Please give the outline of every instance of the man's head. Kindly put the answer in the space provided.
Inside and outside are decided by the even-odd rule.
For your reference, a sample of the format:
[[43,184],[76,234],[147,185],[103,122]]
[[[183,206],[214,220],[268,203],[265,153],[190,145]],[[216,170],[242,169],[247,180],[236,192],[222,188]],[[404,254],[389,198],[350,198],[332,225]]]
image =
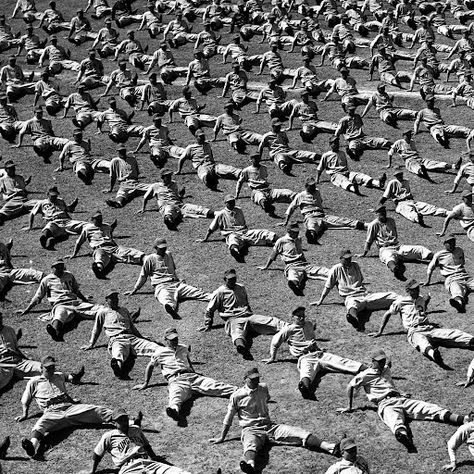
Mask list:
[[199,60],[203,59],[204,56],[202,51],[198,50],[194,52],[194,55],[195,59]]
[[8,101],[8,97],[7,97],[6,93],[2,92],[0,92],[0,104],[5,105],[6,105]]
[[428,109],[432,109],[434,108],[435,104],[434,98],[430,98],[426,100],[427,107]]
[[413,130],[409,129],[408,129],[404,131],[403,130],[402,136],[407,142],[411,141],[411,140],[413,136]]
[[454,235],[452,234],[448,234],[443,240],[444,246],[447,251],[451,252],[455,249],[456,245],[456,239]]
[[235,196],[230,194],[226,194],[224,198],[224,202],[227,209],[232,210],[235,208],[236,202]]
[[119,306],[119,292],[116,290],[111,289],[113,290],[109,290],[105,296],[106,304],[112,309],[116,310]]
[[377,87],[378,92],[380,93],[384,93],[386,89],[386,87],[384,83],[379,83]]
[[340,70],[340,73],[343,78],[347,78],[349,75],[349,71],[346,67],[342,67]]
[[340,448],[342,456],[345,460],[347,460],[351,462],[355,462],[357,458],[357,446],[355,442],[352,438],[345,438],[341,440],[340,444]]
[[282,123],[279,119],[275,117],[276,118],[272,118],[271,122],[273,131],[278,132],[281,130]]
[[52,45],[57,45],[58,39],[56,35],[52,35],[50,38],[50,41]]
[[261,166],[260,165],[261,158],[259,154],[257,153],[255,153],[250,155],[249,159],[252,165],[252,166],[257,167]]
[[252,390],[254,390],[258,387],[260,380],[260,374],[257,367],[254,367],[254,368],[247,370],[244,377],[245,384]]
[[295,222],[288,224],[286,229],[288,234],[292,239],[296,239],[299,235],[299,225]]
[[373,211],[376,213],[377,219],[379,222],[384,223],[387,221],[387,211],[385,206],[379,206]]
[[64,274],[65,268],[65,263],[62,259],[58,259],[54,261],[53,261],[51,265],[52,272],[57,276],[61,276]]
[[348,249],[343,249],[340,253],[340,260],[342,265],[346,268],[350,267],[350,266],[352,262],[352,254],[350,250]]
[[226,286],[230,289],[234,289],[236,285],[237,281],[237,277],[235,269],[230,269],[224,272],[224,279]]
[[53,186],[48,189],[47,196],[50,202],[56,202],[59,196],[59,192],[57,187],[55,186]]
[[466,192],[462,195],[462,199],[465,204],[469,206],[472,206],[472,196],[473,196],[471,192]]
[[295,308],[294,308],[291,313],[294,323],[300,326],[304,325],[306,314],[305,315],[306,308],[303,306],[299,306]]
[[161,178],[163,182],[165,185],[169,185],[172,181],[173,172],[169,169],[163,169],[161,172]]
[[419,297],[420,293],[420,285],[418,281],[414,279],[410,279],[405,285],[406,292],[408,293],[410,297],[414,300]]
[[394,175],[395,179],[400,182],[402,182],[404,178],[404,176],[403,171],[400,170],[394,173]]
[[5,163],[4,167],[6,171],[8,176],[12,177],[15,176],[16,172],[16,167],[15,163],[11,160],[9,160]]
[[311,194],[313,194],[316,190],[316,181],[314,177],[313,176],[309,176],[305,181],[305,190]]
[[80,143],[82,141],[83,137],[83,133],[81,129],[75,129],[73,132],[73,138],[76,143]]
[[352,105],[349,105],[347,108],[347,112],[350,117],[353,117],[355,115],[356,111],[356,106]]
[[96,50],[94,49],[89,49],[88,54],[90,60],[95,60],[96,56]]
[[166,252],[167,248],[167,242],[165,238],[158,238],[154,240],[153,246],[154,248],[156,253],[161,256],[164,256]]
[[125,71],[127,66],[127,62],[123,60],[122,60],[118,63],[120,71]]
[[233,113],[234,107],[234,103],[230,101],[224,105],[224,109],[227,114],[231,115]]
[[127,156],[127,150],[125,146],[120,146],[117,150],[118,156],[123,159]]
[[308,91],[304,90],[300,95],[303,102],[306,103],[309,101],[309,95]]
[[385,352],[381,349],[376,349],[371,353],[371,357],[372,363],[375,367],[381,370],[384,368],[387,360],[387,356]]
[[334,136],[330,138],[329,142],[329,146],[331,150],[331,151],[335,152],[339,151],[340,144],[339,139],[338,137],[334,137]]
[[43,357],[41,361],[41,368],[42,374],[46,379],[50,379],[53,375],[55,371],[55,368],[56,362],[54,357],[48,355],[48,356]]
[[269,89],[273,90],[275,89],[277,85],[277,81],[273,79],[271,79],[270,81],[269,79],[268,85]]
[[178,346],[179,340],[178,333],[176,329],[174,328],[167,328],[164,333],[164,337],[165,343],[168,347],[172,348],[176,348]]
[[117,107],[117,103],[115,98],[114,97],[110,97],[108,101],[109,107],[113,110],[115,110]]
[[190,88],[186,86],[182,90],[183,97],[187,99],[191,98],[191,92]]
[[129,30],[128,29],[127,34],[128,39],[133,40],[134,40],[135,36],[135,32],[133,30]]
[[8,59],[10,67],[11,66],[15,66],[16,64],[16,57],[11,55]]
[[91,217],[91,221],[94,225],[99,226],[101,226],[103,222],[103,216],[100,210],[96,210],[92,215]]
[[204,144],[206,140],[206,137],[204,131],[201,129],[199,129],[195,134],[196,140],[198,144]]
[[158,114],[154,114],[152,118],[154,123],[155,127],[160,128],[162,124],[162,115]]
[[34,114],[37,119],[42,119],[43,117],[43,111],[42,107],[36,107],[34,110]]
[[128,433],[129,429],[129,417],[125,409],[121,408],[118,408],[113,411],[112,416],[112,420],[114,424],[118,430],[124,433]]

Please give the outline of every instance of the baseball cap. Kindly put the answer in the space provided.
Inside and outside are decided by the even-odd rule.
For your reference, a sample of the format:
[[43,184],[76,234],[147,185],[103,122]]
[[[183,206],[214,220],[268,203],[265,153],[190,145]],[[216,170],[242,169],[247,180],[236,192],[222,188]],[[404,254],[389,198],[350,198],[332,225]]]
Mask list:
[[416,280],[414,279],[410,279],[405,285],[405,290],[414,289],[420,286],[420,283]]
[[306,309],[306,307],[302,306],[298,306],[294,308],[291,313],[292,315],[296,315],[297,313],[304,312]]
[[473,195],[473,193],[469,191],[465,191],[462,195],[462,198],[472,197]]
[[58,39],[57,35],[53,35],[50,37],[50,41],[57,40]]
[[305,185],[308,186],[312,186],[316,184],[316,181],[314,177],[313,176],[309,176],[305,181]]
[[288,231],[299,231],[299,227],[298,223],[295,222],[288,224],[287,227],[286,227]]
[[225,103],[224,108],[230,108],[228,107],[234,108],[234,106],[235,106],[233,102],[229,101]]
[[307,90],[303,90],[300,94],[301,97],[308,96],[309,96],[309,92]]
[[41,365],[44,367],[48,367],[55,366],[56,362],[54,357],[48,355],[48,356],[43,357],[41,361]]
[[375,349],[371,354],[371,359],[374,360],[378,361],[382,360],[387,359],[387,356],[385,352],[381,349]]
[[174,328],[167,328],[164,333],[164,338],[168,340],[170,340],[175,339],[179,337],[178,334],[177,330]]
[[51,195],[58,195],[60,194],[58,190],[57,186],[53,186],[48,189],[48,194]]
[[354,105],[352,104],[348,106],[347,109],[348,110],[355,110],[358,108]]
[[402,170],[400,170],[395,172],[394,171],[394,175],[395,177],[399,176],[403,176],[403,174],[404,174]]
[[253,153],[255,154],[251,154],[249,157],[250,160],[256,159],[260,160],[261,158],[259,154],[257,153]]
[[235,196],[231,194],[226,194],[224,198],[224,202],[226,203],[228,202],[235,201]]
[[350,250],[349,249],[345,249],[340,252],[340,258],[351,258],[352,256],[352,254]]
[[114,103],[116,103],[116,101],[115,97],[110,97],[108,100],[108,102],[109,104]]
[[83,131],[82,130],[78,128],[79,129],[75,129],[73,132],[73,135],[82,135],[83,133]]
[[11,55],[7,58],[10,60],[16,60],[16,56],[15,55]]
[[1,94],[0,92],[0,99],[6,100],[8,98],[6,94],[7,93],[2,92]]
[[163,169],[161,172],[161,177],[167,176],[168,175],[172,175],[173,173],[174,172],[169,169]]
[[56,260],[52,262],[51,266],[52,268],[55,267],[62,265],[65,265],[65,263],[63,259],[56,259]]
[[105,298],[109,298],[111,296],[119,294],[119,291],[114,289],[111,289],[106,293]]
[[133,34],[134,36],[135,31],[130,29],[130,30],[127,31],[126,34],[127,35]]
[[96,210],[92,216],[91,217],[91,218],[95,218],[102,217],[102,212],[100,210]]
[[349,70],[345,67],[341,67],[340,70],[341,74],[343,72],[347,72],[348,74]]
[[404,136],[413,134],[413,130],[409,129],[408,129],[402,132],[403,137]]
[[386,213],[387,210],[385,206],[381,205],[379,206],[374,209],[374,213]]
[[108,17],[105,21],[105,24],[112,24],[112,20],[109,18]]
[[422,16],[419,18],[420,22],[424,22],[428,21],[426,16]]
[[85,90],[85,85],[82,83],[80,83],[77,87],[78,90]]
[[456,237],[452,234],[448,234],[448,235],[444,237],[443,242],[443,243],[451,241],[456,240]]
[[339,142],[339,137],[333,136],[331,136],[329,140],[329,143],[332,144],[338,142]]
[[118,153],[119,152],[123,152],[126,151],[126,147],[125,146],[121,146],[117,148]]
[[237,275],[235,269],[229,269],[224,272],[224,276],[228,278],[235,278]]
[[200,129],[195,132],[195,136],[198,137],[205,136],[205,132],[201,129]]
[[257,367],[255,367],[250,369],[245,372],[245,378],[253,379],[260,378],[260,374]]
[[282,123],[279,118],[275,117],[271,120],[272,125],[278,126],[276,125],[282,125]]
[[346,451],[353,448],[357,447],[356,443],[355,442],[352,438],[344,438],[340,443],[340,450],[342,451]]
[[166,248],[167,246],[167,242],[165,238],[159,238],[155,239],[153,246],[157,248]]
[[153,120],[161,120],[163,117],[163,115],[161,114],[155,113],[152,117]]
[[43,112],[43,108],[40,106],[38,106],[34,108],[34,112]]
[[5,169],[12,168],[16,166],[14,162],[12,160],[8,160],[4,165],[4,167]]
[[112,421],[115,421],[123,417],[128,417],[128,415],[125,409],[123,408],[116,408],[112,413],[112,417],[111,415]]
[[383,83],[379,83],[377,87],[377,89],[385,89],[386,85]]

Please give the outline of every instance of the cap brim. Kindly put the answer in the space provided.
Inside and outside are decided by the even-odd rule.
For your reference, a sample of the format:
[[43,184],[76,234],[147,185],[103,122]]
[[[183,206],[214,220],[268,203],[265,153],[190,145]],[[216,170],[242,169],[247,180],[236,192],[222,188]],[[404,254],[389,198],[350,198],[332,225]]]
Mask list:
[[260,378],[260,373],[253,373],[245,376],[247,377],[245,378],[253,379]]

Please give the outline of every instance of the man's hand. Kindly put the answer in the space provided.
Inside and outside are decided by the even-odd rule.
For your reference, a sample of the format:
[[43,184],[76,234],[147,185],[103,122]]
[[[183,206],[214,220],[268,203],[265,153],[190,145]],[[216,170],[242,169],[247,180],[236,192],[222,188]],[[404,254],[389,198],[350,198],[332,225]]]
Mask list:
[[420,285],[423,286],[430,286],[431,284],[431,282],[427,281],[423,281],[425,282],[421,282]]
[[382,336],[383,335],[379,332],[371,332],[373,333],[369,333],[368,336],[373,338],[377,338]]
[[257,266],[256,268],[262,271],[268,270],[267,269],[267,267],[265,266]]
[[28,231],[32,230],[32,228],[28,226],[24,226],[26,227],[22,227],[21,230],[24,231]]
[[338,408],[337,407],[336,412],[340,414],[350,413],[354,410],[348,407],[344,407],[346,408]]
[[75,258],[75,255],[71,254],[67,254],[69,255],[65,255],[64,258],[65,259],[71,259]]
[[271,358],[266,358],[268,359],[262,359],[262,363],[264,363],[268,365],[274,362],[275,362],[275,360]]
[[85,351],[87,351],[93,349],[93,345],[91,344],[86,344],[88,345],[81,346],[81,349]]
[[310,306],[319,306],[323,303],[322,302],[321,300],[317,300],[319,301],[310,302]]
[[15,417],[15,421],[20,422],[24,421],[29,417],[26,415],[23,415]]
[[104,189],[103,188],[102,193],[107,194],[111,193],[113,191],[109,189]]
[[141,384],[133,385],[132,390],[143,390],[147,388],[147,384],[145,383]]
[[450,471],[452,472],[457,469],[457,464],[455,461],[445,465],[442,468],[442,470],[446,471]]
[[124,296],[130,296],[134,295],[134,294],[133,290],[128,290],[130,291],[125,291],[124,294]]
[[54,172],[60,172],[64,171],[64,168],[61,166],[60,166],[56,168],[55,167]]
[[211,326],[203,326],[197,329],[199,330],[197,331],[202,332],[207,332],[211,331]]

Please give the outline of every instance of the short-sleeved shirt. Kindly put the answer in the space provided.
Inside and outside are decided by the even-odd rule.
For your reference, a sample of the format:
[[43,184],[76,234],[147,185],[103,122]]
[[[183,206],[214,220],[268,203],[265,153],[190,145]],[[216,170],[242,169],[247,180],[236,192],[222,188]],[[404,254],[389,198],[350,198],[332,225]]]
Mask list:
[[389,309],[391,315],[399,314],[401,318],[403,327],[408,331],[420,326],[428,325],[430,324],[426,314],[426,310],[427,304],[425,298],[420,295],[415,301],[409,296],[401,296],[392,303]]
[[28,382],[24,391],[21,401],[23,405],[29,405],[34,398],[40,410],[44,411],[51,405],[66,403],[70,403],[71,400],[67,392],[65,384],[67,379],[67,375],[61,372],[55,372],[50,379],[47,379],[42,375],[32,377]]
[[155,286],[175,281],[177,280],[176,272],[176,268],[171,251],[167,251],[163,257],[155,253],[144,256],[144,259],[140,276],[147,278],[150,277],[151,285]]
[[12,194],[17,193],[17,196],[27,197],[26,185],[24,178],[20,175],[16,175],[12,177],[7,175],[0,178],[0,192],[3,196],[4,200],[8,199]]
[[97,312],[96,315],[93,333],[98,333],[103,328],[107,337],[111,338],[123,334],[127,334],[131,333],[133,322],[132,324],[130,312],[125,307],[121,307],[114,309],[103,305]]
[[61,153],[63,155],[68,158],[71,163],[89,161],[91,158],[90,152],[91,152],[90,142],[83,140],[78,143],[74,140],[71,140],[65,144]]
[[454,181],[455,185],[456,184],[460,182],[462,178],[465,178],[468,184],[472,186],[474,186],[474,163],[470,162],[463,164],[459,170]]
[[367,462],[362,456],[358,456],[354,462],[344,459],[342,459],[329,467],[325,474],[370,474],[370,470]]
[[93,109],[93,100],[90,94],[86,93],[82,95],[76,92],[69,95],[65,104],[65,108],[73,107],[76,114],[83,111],[89,111]]
[[197,60],[199,59],[197,59],[190,62],[188,68],[190,69],[188,70],[192,72],[193,77],[197,79],[202,78],[208,78],[211,76],[210,71],[209,62],[205,59]]
[[357,262],[351,262],[350,266],[347,268],[341,263],[334,265],[330,270],[326,281],[325,288],[330,289],[337,285],[340,296],[344,297],[357,295],[366,293],[367,290],[363,284],[363,275]]
[[23,358],[20,351],[18,347],[16,332],[12,327],[8,326],[3,326],[0,330],[0,361],[6,363],[16,363],[22,360]]
[[237,206],[232,210],[225,208],[216,212],[214,218],[209,227],[209,229],[213,231],[220,230],[222,235],[224,236],[230,233],[237,232],[241,232],[247,230],[247,226],[243,212],[241,208]]
[[321,171],[325,170],[327,174],[331,175],[339,173],[345,173],[349,171],[348,168],[347,157],[344,151],[340,150],[336,152],[331,151],[325,152],[322,156],[317,169]]
[[144,129],[142,133],[142,137],[143,137],[149,141],[150,145],[157,146],[166,146],[170,144],[169,139],[169,129],[165,126],[161,126],[158,128],[153,124]]
[[395,246],[399,245],[396,225],[394,219],[388,216],[385,223],[380,222],[377,218],[368,224],[366,241],[370,246],[374,241],[379,248],[386,247]]
[[409,142],[404,139],[396,140],[389,150],[389,155],[396,153],[404,160],[417,158],[419,159],[420,157],[414,141],[410,140]]
[[247,317],[253,314],[249,304],[247,292],[244,286],[238,283],[232,290],[225,285],[221,286],[212,293],[207,307],[207,311],[212,313],[218,311],[221,318],[225,320],[237,317]]
[[314,101],[308,101],[307,103],[303,102],[298,102],[294,107],[292,112],[295,116],[299,117],[302,122],[309,122],[318,120],[317,111],[318,113],[318,107]]
[[54,134],[51,121],[46,119],[38,119],[34,117],[23,123],[22,132],[27,133],[31,135],[33,139],[35,139],[47,136],[54,136]]
[[104,433],[99,442],[94,449],[94,453],[99,457],[103,457],[106,452],[111,454],[113,465],[118,468],[122,466],[132,459],[147,459],[148,457],[144,447],[150,445],[142,431],[136,426],[129,426],[127,434],[115,429]]
[[33,215],[41,214],[45,220],[50,221],[59,220],[70,219],[66,204],[64,200],[58,197],[54,203],[47,199],[41,200],[37,202],[31,211]]
[[182,118],[186,117],[190,115],[198,114],[198,107],[197,102],[195,98],[191,98],[187,99],[183,97],[184,98],[179,98],[174,101],[170,106],[169,110],[172,111],[178,111],[178,112]]
[[447,217],[448,217],[460,220],[460,225],[465,229],[470,228],[474,223],[474,206],[468,206],[463,202],[454,207],[449,213]]
[[383,197],[386,199],[392,199],[397,201],[404,200],[413,200],[413,195],[412,195],[409,183],[406,179],[401,181],[397,179],[394,179],[389,181],[384,192]]
[[445,249],[439,251],[435,253],[432,259],[440,269],[440,274],[446,278],[450,277],[453,278],[467,278],[468,274],[465,267],[465,260],[464,251],[459,247],[455,247],[452,252]]
[[99,227],[92,223],[88,223],[88,224],[84,226],[80,235],[77,241],[82,244],[83,242],[87,241],[92,249],[98,248],[102,246],[117,246],[112,236],[112,227],[108,224],[104,223]]
[[294,239],[287,234],[277,239],[272,250],[278,255],[279,255],[283,262],[287,265],[300,262],[305,261],[305,259],[302,246],[302,242],[300,236]]
[[432,109],[424,108],[418,112],[416,116],[416,120],[421,120],[425,125],[428,129],[436,125],[444,125],[444,122],[441,117],[439,108],[435,107]]
[[354,114],[354,116],[346,116],[340,119],[337,128],[335,132],[335,137],[343,134],[345,139],[348,141],[359,138],[364,136],[363,130],[362,132],[363,122],[361,116],[358,114]]
[[363,388],[369,401],[376,403],[381,401],[392,392],[397,392],[397,390],[392,379],[390,367],[386,366],[381,372],[371,367],[359,373],[350,381],[349,386],[355,389]]
[[173,349],[168,347],[159,347],[151,357],[151,363],[155,366],[160,366],[162,374],[166,379],[184,370],[192,372],[189,362],[189,346],[178,344],[177,348]]
[[127,155],[127,159],[125,160],[120,157],[116,157],[111,160],[110,165],[110,175],[115,177],[118,182],[131,181],[138,181],[139,173],[138,165],[137,161],[135,157],[131,155]]
[[239,425],[243,428],[252,426],[253,427],[268,426],[271,422],[268,409],[268,404],[270,397],[267,385],[263,383],[259,383],[258,387],[253,390],[246,386],[237,389],[231,396],[228,405],[227,413],[224,420],[224,425],[230,426],[236,414],[239,420]]
[[286,214],[288,215],[292,213],[296,208],[299,208],[302,215],[309,214],[315,214],[322,217],[324,216],[323,204],[320,192],[316,189],[315,193],[311,193],[305,190],[297,194],[292,201],[287,209]]
[[290,354],[296,357],[299,357],[305,353],[305,350],[311,346],[313,350],[317,350],[317,346],[315,344],[315,326],[310,320],[305,320],[303,326],[296,324],[286,324],[278,333],[273,336],[271,343],[271,350],[272,354],[284,341],[288,343]]
[[228,135],[237,132],[241,129],[242,118],[238,115],[233,113],[229,115],[230,114],[224,113],[226,114],[219,115],[216,122],[215,129],[222,129],[224,135]]
[[46,297],[52,306],[63,303],[66,304],[77,300],[77,293],[79,290],[79,286],[74,276],[70,272],[66,271],[60,277],[52,273],[44,277],[41,281],[33,299],[39,301]]
[[240,181],[247,182],[250,189],[265,189],[269,187],[269,184],[267,180],[268,176],[268,171],[265,165],[261,165],[257,167],[252,165],[243,169],[240,176]]

